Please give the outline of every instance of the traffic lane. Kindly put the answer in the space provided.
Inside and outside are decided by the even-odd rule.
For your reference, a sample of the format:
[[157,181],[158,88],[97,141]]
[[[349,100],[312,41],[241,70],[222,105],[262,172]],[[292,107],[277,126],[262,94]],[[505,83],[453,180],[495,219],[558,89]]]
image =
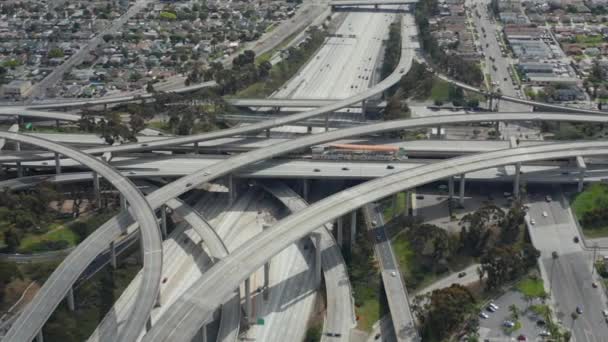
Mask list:
[[[565,327],[572,328],[576,341],[595,342],[606,341],[608,336],[608,328],[602,313],[606,308],[605,300],[602,295],[602,288],[592,288],[593,279],[590,270],[590,258],[588,252],[579,252],[571,254],[561,255],[554,261],[551,257],[542,260],[552,282],[550,287],[554,297],[558,319],[562,320]],[[575,320],[570,316],[576,309],[578,305],[584,312]]]

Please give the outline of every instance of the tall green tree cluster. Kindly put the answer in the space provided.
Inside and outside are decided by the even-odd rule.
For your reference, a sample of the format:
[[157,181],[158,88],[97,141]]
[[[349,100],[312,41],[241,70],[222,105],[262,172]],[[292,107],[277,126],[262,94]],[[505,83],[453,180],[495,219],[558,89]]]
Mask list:
[[396,67],[398,63],[401,56],[401,36],[400,25],[397,23],[392,23],[389,28],[389,34],[385,49],[384,59],[383,62],[381,72],[382,79],[386,78],[390,74],[391,74]]
[[49,183],[43,183],[38,187],[18,192],[6,189],[0,192],[0,221],[4,222],[10,226],[4,233],[4,239],[8,250],[12,252],[16,251],[20,244],[22,237],[28,232],[37,232],[44,231],[52,217],[53,210],[48,205],[54,201],[61,201],[62,197],[60,193],[56,191],[55,187]]
[[454,284],[449,287],[433,291],[432,293],[421,297],[417,297],[413,306],[414,311],[421,325],[421,333],[423,341],[445,341],[459,327],[464,323],[468,315],[476,310],[475,303],[475,299],[471,292],[464,286],[458,284]]
[[400,90],[403,97],[406,98],[413,97],[426,98],[431,95],[431,91],[433,86],[433,76],[432,72],[428,71],[424,65],[415,61],[414,60],[408,73],[403,76],[400,81]]

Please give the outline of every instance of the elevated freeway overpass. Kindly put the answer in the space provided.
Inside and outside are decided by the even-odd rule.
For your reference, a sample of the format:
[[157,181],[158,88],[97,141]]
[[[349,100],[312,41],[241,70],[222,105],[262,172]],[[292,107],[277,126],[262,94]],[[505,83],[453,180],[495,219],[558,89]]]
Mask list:
[[[346,190],[326,198],[282,220],[262,233],[250,240],[248,244],[236,250],[206,273],[205,277],[192,287],[185,296],[176,302],[148,333],[144,336],[143,341],[188,341],[203,323],[209,320],[214,309],[244,280],[270,258],[298,239],[308,234],[321,225],[360,207],[365,204],[381,199],[397,192],[409,189],[437,180],[487,168],[558,157],[595,156],[608,154],[608,142],[578,142],[517,148],[456,158],[383,177]],[[402,339],[414,329],[411,312],[409,322],[394,322],[398,334],[397,338]]]
[[332,7],[339,6],[370,6],[391,5],[403,5],[414,4],[418,2],[418,0],[331,0],[328,5]]

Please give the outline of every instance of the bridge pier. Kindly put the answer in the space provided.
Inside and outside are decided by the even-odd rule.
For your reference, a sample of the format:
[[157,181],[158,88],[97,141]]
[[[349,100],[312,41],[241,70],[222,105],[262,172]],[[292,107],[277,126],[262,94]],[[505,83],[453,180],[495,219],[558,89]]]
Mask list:
[[101,207],[101,203],[100,188],[99,176],[97,172],[93,171],[92,173],[93,177],[93,181],[94,195],[97,206],[97,207]]
[[310,134],[312,133],[312,126],[307,126],[307,133]]
[[36,342],[44,342],[43,334],[42,330],[43,329],[39,330],[36,336],[35,341]]
[[315,239],[315,257],[314,261],[315,265],[315,278],[317,282],[317,286],[320,286],[322,281],[322,275],[321,268],[322,264],[321,253],[321,234],[319,233],[313,232],[311,237]]
[[454,194],[454,177],[452,176],[451,175],[448,179],[448,184],[449,198],[450,204],[453,200]]
[[228,174],[228,180],[229,200],[229,205],[232,205],[235,201],[237,197],[237,191],[235,182],[234,177],[231,173],[229,176]]
[[337,242],[340,248],[343,246],[343,217],[341,216],[337,218],[336,231],[337,238]]
[[57,175],[61,174],[61,166],[60,155],[57,153],[54,154],[55,160],[55,165],[56,173]]
[[201,337],[201,342],[207,342],[207,324],[205,324],[201,327],[200,331]]
[[23,177],[24,173],[23,175],[23,169],[22,165],[20,161],[17,161],[16,163],[17,171],[17,175],[19,178]]
[[302,179],[302,195],[304,200],[307,201],[308,201],[309,193],[309,182],[311,182],[307,179]]
[[396,217],[397,217],[398,197],[398,193],[396,193],[392,195],[392,215],[391,219],[393,219]]
[[110,262],[113,269],[116,269],[117,267],[117,259],[115,242],[114,240],[110,242],[109,250],[110,248]]
[[265,130],[266,136],[266,138],[270,138],[271,134],[270,128],[269,128]]
[[125,197],[121,194],[120,195],[120,206],[121,210],[125,210],[126,211],[128,207],[127,201]]
[[361,111],[364,116],[366,112],[366,108],[367,100],[363,100],[361,103]]
[[195,154],[199,154],[199,142],[195,142],[194,145],[194,150]]
[[[270,271],[270,260],[268,260],[264,265],[264,274],[263,295],[263,299],[268,301],[269,293]],[[270,226],[265,224],[262,229],[265,230]]]
[[55,120],[56,124],[56,125],[57,130],[60,126],[60,121],[59,120]]
[[411,190],[412,194],[411,203],[411,215],[412,217],[416,217],[417,215],[417,206],[413,203],[415,203],[416,194],[416,190],[415,188]]
[[248,325],[251,321],[251,303],[250,282],[250,277],[248,277],[245,281],[245,286],[244,284],[245,292],[245,319]]
[[521,163],[516,163],[515,166],[515,171],[513,189],[513,194],[515,198],[519,198],[520,181],[521,167]]
[[583,157],[581,156],[577,156],[576,158],[577,166],[579,170],[579,176],[577,186],[577,190],[578,192],[582,192],[584,187],[584,179],[586,172],[587,167]]
[[350,241],[351,249],[355,244],[356,238],[357,218],[357,211],[355,210],[354,209],[351,213],[351,217],[350,221],[351,225],[350,230]]
[[146,322],[145,330],[146,332],[150,331],[152,327],[151,316],[148,316],[148,318]]
[[459,192],[459,205],[462,206],[464,205],[465,186],[465,179],[466,177],[464,173],[460,175],[460,179],[459,186],[460,187]]
[[70,287],[66,296],[68,308],[70,311],[74,311],[75,309],[75,301],[73,287]]
[[162,238],[164,241],[167,237],[167,215],[166,211],[167,207],[164,205],[160,207],[161,219],[161,232]]
[[329,128],[329,113],[326,113],[325,116],[325,132],[328,132]]

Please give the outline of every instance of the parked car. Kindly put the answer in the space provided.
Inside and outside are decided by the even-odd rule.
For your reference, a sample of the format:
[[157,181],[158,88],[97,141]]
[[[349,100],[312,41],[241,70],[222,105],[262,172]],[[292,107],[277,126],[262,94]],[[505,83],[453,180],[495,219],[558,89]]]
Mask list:
[[484,312],[480,312],[479,316],[484,319],[490,318],[489,317],[489,315]]
[[462,278],[462,277],[466,276],[466,272],[463,271],[463,272],[458,273],[458,278]]

